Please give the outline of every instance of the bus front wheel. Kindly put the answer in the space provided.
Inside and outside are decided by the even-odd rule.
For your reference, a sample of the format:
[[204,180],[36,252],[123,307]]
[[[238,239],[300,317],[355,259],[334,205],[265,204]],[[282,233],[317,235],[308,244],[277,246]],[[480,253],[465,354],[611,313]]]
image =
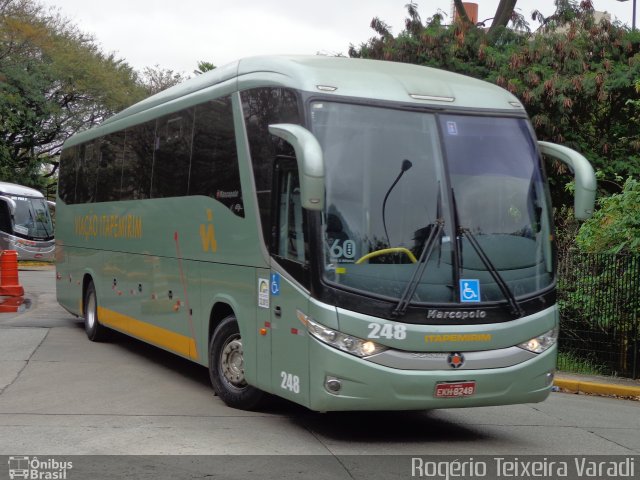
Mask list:
[[210,342],[209,351],[209,372],[214,391],[223,400],[225,404],[233,408],[249,410],[257,408],[264,396],[263,392],[258,389],[247,384],[245,378],[242,340],[240,334],[236,318],[228,315],[216,328]]
[[84,310],[84,325],[87,336],[91,341],[98,342],[106,340],[108,337],[108,329],[101,324],[98,319],[98,308],[96,291],[92,280],[88,285],[85,295]]

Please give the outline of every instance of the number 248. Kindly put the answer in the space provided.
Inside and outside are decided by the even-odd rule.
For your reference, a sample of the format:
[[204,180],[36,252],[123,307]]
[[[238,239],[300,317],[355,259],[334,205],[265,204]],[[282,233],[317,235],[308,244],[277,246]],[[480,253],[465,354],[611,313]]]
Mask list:
[[391,324],[387,323],[387,324],[370,323],[368,326],[369,330],[368,338],[372,338],[376,339],[381,338],[403,340],[407,338],[406,325]]

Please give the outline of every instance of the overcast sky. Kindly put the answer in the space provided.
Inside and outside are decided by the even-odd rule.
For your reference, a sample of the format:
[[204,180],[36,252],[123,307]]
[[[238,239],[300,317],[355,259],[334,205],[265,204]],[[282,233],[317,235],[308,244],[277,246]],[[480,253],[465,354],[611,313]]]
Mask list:
[[[394,35],[402,30],[408,0],[323,0],[319,1],[263,0],[40,0],[45,5],[55,7],[83,31],[94,36],[105,52],[114,52],[137,70],[154,65],[190,74],[201,59],[219,66],[243,57],[264,54],[347,54],[350,43],[357,46],[376,34],[368,27],[371,19],[377,16],[392,26]],[[631,24],[632,2],[621,3],[615,0],[593,0],[596,10],[607,11],[624,23]],[[517,9],[528,18],[534,9],[540,9],[545,16],[554,12],[553,0],[518,0]],[[451,11],[451,0],[418,0],[418,9],[423,19],[430,17],[440,9],[449,15]],[[478,0],[480,20],[493,16],[498,0]]]

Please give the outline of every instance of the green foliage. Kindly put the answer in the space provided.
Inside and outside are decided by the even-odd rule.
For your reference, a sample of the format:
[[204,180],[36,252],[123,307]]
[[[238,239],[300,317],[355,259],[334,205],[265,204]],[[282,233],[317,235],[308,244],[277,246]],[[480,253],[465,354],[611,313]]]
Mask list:
[[599,200],[600,209],[582,225],[576,239],[578,244],[584,251],[594,253],[640,253],[640,181],[628,177],[621,192]]
[[[640,101],[636,84],[640,76],[640,33],[606,21],[595,21],[591,3],[558,0],[556,13],[548,18],[541,17],[545,27],[534,33],[502,27],[490,31],[460,22],[443,26],[443,16],[438,14],[422,22],[413,3],[406,21],[406,29],[396,36],[391,35],[385,23],[376,17],[371,25],[379,35],[358,47],[351,46],[349,53],[352,57],[370,58],[412,63],[449,70],[495,83],[517,96],[525,105],[539,139],[564,144],[579,151],[609,178],[616,174],[640,177]],[[563,164],[548,164],[548,172],[552,185],[566,185],[569,173]],[[571,197],[555,188],[554,199],[556,203],[570,204]]]
[[560,312],[561,338],[559,350],[574,360],[567,360],[567,365],[560,365],[561,369],[583,373],[590,373],[586,369],[595,368],[602,369],[605,374],[631,375],[633,371],[633,354],[634,346],[639,339],[638,322],[640,315],[640,280],[637,276],[640,258],[626,255],[600,254],[587,254],[574,249],[571,253],[560,257],[558,291],[558,304]]
[[633,350],[640,334],[638,322],[640,318],[640,279],[638,275],[640,264],[640,256],[584,253],[574,249],[559,258],[558,304],[560,310],[562,338],[560,343],[562,351],[575,353],[594,364],[606,365],[608,370],[623,375],[629,375],[633,370]]
[[101,53],[92,37],[81,32],[67,20],[57,14],[48,12],[34,0],[0,0],[0,174],[2,179],[32,186],[42,189],[46,181],[41,175],[54,175],[58,164],[57,155],[64,140],[79,130],[87,128],[100,122],[106,117],[142,98],[145,91],[136,83],[137,75],[127,64],[111,55]]
[[609,373],[606,366],[601,364],[595,359],[583,356],[576,352],[570,352],[560,351],[558,354],[558,358],[557,362],[559,371],[588,375],[605,375]]
[[640,187],[638,181],[630,178],[620,187],[620,177],[616,176],[613,181],[605,180],[603,172],[596,172],[600,183],[609,182],[622,191],[609,197],[603,197],[599,202],[601,207],[592,218],[581,225],[574,219],[572,209],[562,208],[556,212],[557,240],[559,263],[558,302],[560,311],[562,332],[561,351],[567,354],[565,370],[587,373],[590,368],[603,369],[608,374],[613,372],[623,375],[632,374],[633,343],[640,340],[640,275],[640,250],[637,245],[640,238]]
[[144,88],[147,96],[153,95],[182,82],[190,78],[181,73],[170,69],[162,68],[158,65],[153,66],[155,67],[145,67],[142,72],[139,78],[140,85]]
[[197,69],[192,72],[196,75],[199,75],[208,71],[210,71],[216,69],[216,67],[212,62],[204,61],[198,61],[197,64]]

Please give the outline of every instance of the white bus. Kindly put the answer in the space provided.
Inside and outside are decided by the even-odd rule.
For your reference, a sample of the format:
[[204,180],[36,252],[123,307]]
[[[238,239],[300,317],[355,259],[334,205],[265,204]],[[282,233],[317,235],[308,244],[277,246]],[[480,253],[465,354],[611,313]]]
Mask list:
[[54,202],[48,202],[42,193],[32,188],[10,183],[0,182],[0,249],[17,251],[19,260],[32,260],[53,261],[55,248],[54,229],[49,207]]

